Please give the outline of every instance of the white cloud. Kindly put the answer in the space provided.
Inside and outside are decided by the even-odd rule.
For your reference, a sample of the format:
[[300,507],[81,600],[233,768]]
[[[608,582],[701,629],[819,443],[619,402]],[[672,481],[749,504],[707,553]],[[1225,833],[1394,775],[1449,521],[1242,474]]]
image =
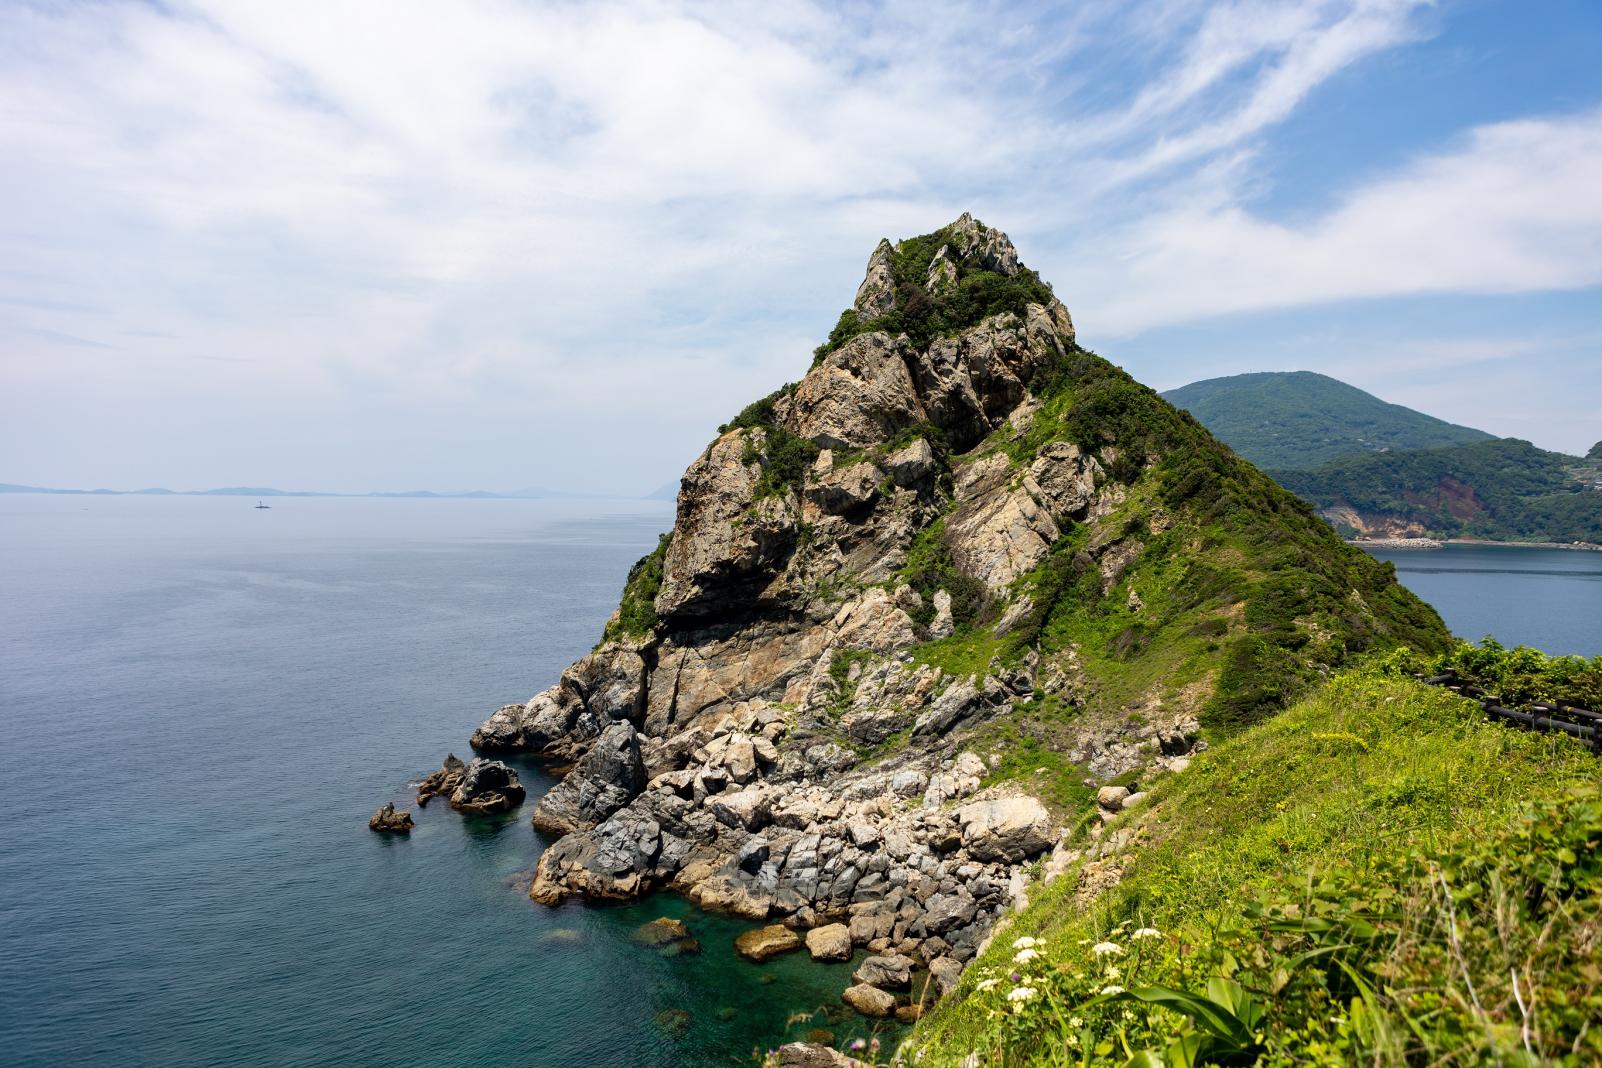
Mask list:
[[[1416,3],[1349,0],[1128,5],[1110,0],[1051,8],[894,2],[868,8],[770,4],[297,2],[187,0],[167,5],[6,6],[0,16],[0,361],[1,451],[32,466],[9,474],[37,482],[270,481],[346,486],[606,481],[647,490],[672,472],[628,468],[690,456],[721,416],[805,366],[806,352],[847,300],[876,237],[923,231],[969,208],[1008,227],[1094,335],[1226,311],[1403,292],[1582,284],[1595,265],[1595,115],[1487,128],[1461,147],[1355,192],[1329,217],[1296,229],[1251,215],[1243,205],[1257,145],[1318,86],[1366,57],[1417,39]],[[66,429],[88,412],[118,449]],[[288,438],[278,431],[291,408],[302,425]],[[217,440],[214,413],[228,412],[229,432]]]
[[1348,299],[1435,293],[1514,293],[1602,284],[1602,109],[1571,116],[1502,123],[1474,129],[1461,147],[1420,158],[1402,172],[1356,188],[1329,214],[1299,226],[1273,222],[1235,204],[1199,209],[1180,207],[1140,222],[1108,240],[1119,263],[1115,288],[1105,272],[1068,273],[1074,292],[1108,334],[1124,333],[1196,317]]

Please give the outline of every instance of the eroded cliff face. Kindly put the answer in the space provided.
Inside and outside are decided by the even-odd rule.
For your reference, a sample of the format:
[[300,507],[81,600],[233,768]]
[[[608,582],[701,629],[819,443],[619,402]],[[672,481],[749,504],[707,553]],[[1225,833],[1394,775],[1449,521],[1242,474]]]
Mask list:
[[[1004,908],[1025,891],[1024,865],[1054,849],[1065,821],[1080,819],[1072,792],[1124,772],[1181,767],[1223,673],[1219,643],[1250,636],[1249,607],[1260,579],[1232,534],[1207,546],[1206,508],[1230,507],[1163,456],[1210,437],[1077,344],[1068,311],[1021,263],[1008,237],[965,216],[936,234],[875,249],[854,305],[804,378],[743,412],[684,473],[671,539],[637,567],[603,643],[527,703],[500,708],[472,737],[481,752],[527,751],[575,762],[567,778],[538,804],[535,827],[562,837],[543,853],[530,894],[549,904],[573,895],[618,899],[669,886],[710,907],[802,928],[845,922],[854,943],[951,970],[971,957]],[[1295,647],[1342,650],[1396,627],[1369,587],[1389,581],[1361,571],[1362,579],[1328,578],[1337,610],[1310,599],[1290,612]],[[1347,550],[1253,470],[1220,448],[1205,461],[1242,468],[1239,508],[1279,508],[1297,537]],[[1128,394],[1166,429],[1135,434],[1125,414],[1097,423],[1097,406]],[[1163,659],[1147,651],[1166,628],[1174,633]],[[1220,553],[1209,572],[1181,560]],[[1040,774],[1017,754],[1043,753]]]

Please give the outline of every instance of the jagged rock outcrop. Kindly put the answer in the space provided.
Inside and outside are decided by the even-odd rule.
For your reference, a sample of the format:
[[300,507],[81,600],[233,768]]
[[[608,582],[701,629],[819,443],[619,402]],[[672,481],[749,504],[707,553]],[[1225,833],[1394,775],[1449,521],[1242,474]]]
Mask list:
[[451,807],[460,811],[476,814],[492,814],[507,811],[521,804],[526,795],[515,771],[501,761],[476,758],[467,764],[449,797]]
[[466,763],[452,754],[448,754],[443,763],[441,768],[424,778],[417,787],[417,801],[420,807],[425,807],[430,799],[436,796],[449,796],[460,784],[466,769]]
[[562,834],[594,827],[633,800],[645,788],[647,777],[636,730],[630,722],[616,722],[603,731],[566,777],[540,800],[532,816],[533,827],[546,833]]
[[[671,538],[637,566],[602,643],[529,701],[499,708],[472,737],[481,752],[525,751],[573,762],[567,777],[538,803],[534,825],[562,836],[541,855],[529,893],[535,900],[624,899],[671,887],[702,906],[764,923],[831,960],[869,951],[854,997],[864,1011],[918,1013],[893,995],[912,967],[927,967],[935,990],[949,991],[1005,910],[1025,896],[1030,862],[1062,856],[1061,832],[1092,814],[1046,806],[1043,775],[1103,781],[1132,770],[1174,773],[1200,745],[1198,715],[1257,716],[1287,689],[1251,686],[1256,673],[1305,669],[1403,634],[1418,645],[1444,634],[1374,562],[1345,546],[1277,487],[1116,368],[1078,347],[1068,310],[1020,260],[1008,236],[965,215],[935,234],[876,247],[856,298],[804,378],[745,409],[684,473]],[[1106,686],[1106,675],[1156,641],[1185,642],[1150,692],[1130,699],[1122,674]],[[430,789],[457,796],[460,761]],[[1055,755],[1036,771],[1014,739]]]

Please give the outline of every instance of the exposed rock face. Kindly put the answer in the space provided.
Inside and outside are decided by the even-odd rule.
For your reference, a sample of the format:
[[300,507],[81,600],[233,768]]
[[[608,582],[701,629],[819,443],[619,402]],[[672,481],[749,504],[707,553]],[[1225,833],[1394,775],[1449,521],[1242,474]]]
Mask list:
[[502,762],[477,757],[465,767],[459,781],[449,796],[451,806],[457,810],[475,814],[491,814],[507,811],[521,804],[526,795],[514,770]]
[[414,824],[411,814],[405,811],[397,811],[392,801],[381,806],[369,820],[369,829],[375,832],[392,833],[409,833]]
[[537,829],[554,835],[592,828],[623,807],[643,790],[646,784],[646,771],[636,730],[630,722],[613,723],[604,731],[566,777],[542,798],[534,811],[531,823]]
[[[1181,552],[1206,557],[1206,524],[1174,530],[1175,518],[1221,464],[1233,490],[1279,492],[1171,410],[1164,437],[1148,391],[1076,344],[1069,312],[1020,262],[1008,237],[966,215],[925,241],[876,247],[854,306],[804,378],[745,410],[684,473],[671,540],[652,563],[650,585],[630,584],[625,603],[654,609],[628,633],[620,611],[602,644],[528,701],[499,708],[472,737],[482,752],[526,751],[573,762],[572,771],[536,806],[534,826],[562,836],[541,855],[529,893],[535,900],[626,899],[669,887],[702,906],[766,924],[763,945],[801,945],[826,960],[868,951],[855,997],[864,1011],[889,1014],[913,964],[928,965],[935,989],[950,990],[1004,911],[1025,897],[1028,863],[1049,853],[1060,871],[1059,831],[1087,814],[1050,810],[1030,794],[1032,777],[1004,764],[993,727],[1001,718],[1103,782],[1132,769],[1181,770],[1199,743],[1195,715],[1213,691],[1217,673],[1174,690],[1160,688],[1131,706],[1097,713],[1096,657],[1082,656],[1052,612],[1138,613],[1104,655],[1135,656],[1150,633],[1247,636],[1241,558],[1192,575],[1170,554],[1160,598],[1134,588],[1155,546],[1191,541]],[[1341,614],[1321,620],[1306,642],[1335,649],[1331,636],[1371,638],[1385,608],[1343,588]],[[458,795],[471,770],[452,758],[419,793]],[[1186,480],[1153,474],[1160,448],[1206,460]],[[1180,627],[1163,615],[1182,581],[1197,605]],[[1239,508],[1244,499],[1207,496],[1205,508]],[[1318,521],[1286,507],[1308,539]]]
[[893,308],[895,298],[891,264],[894,249],[888,240],[881,240],[870,258],[864,279],[858,289],[854,303],[854,309],[859,316],[868,319],[875,318]]
[[907,364],[912,353],[905,342],[877,332],[859,335],[833,353],[801,381],[792,403],[792,421],[795,432],[824,446],[834,448],[863,448],[883,441],[923,418],[923,408]]

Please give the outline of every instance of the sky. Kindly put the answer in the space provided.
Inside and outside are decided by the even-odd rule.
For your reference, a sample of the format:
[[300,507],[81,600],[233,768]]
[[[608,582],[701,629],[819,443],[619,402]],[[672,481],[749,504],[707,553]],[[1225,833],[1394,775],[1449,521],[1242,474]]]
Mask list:
[[1602,5],[1592,0],[1343,0],[861,4],[172,0],[160,3],[4,2],[0,7],[0,481],[66,487],[267,485],[341,492],[544,488],[635,496],[671,482],[742,405],[797,377],[855,290],[875,242],[936,230],[966,210],[1004,231],[1071,309],[1082,342],[1157,389],[1251,370],[1316,370],[1440,417],[1571,453],[1602,439]]

